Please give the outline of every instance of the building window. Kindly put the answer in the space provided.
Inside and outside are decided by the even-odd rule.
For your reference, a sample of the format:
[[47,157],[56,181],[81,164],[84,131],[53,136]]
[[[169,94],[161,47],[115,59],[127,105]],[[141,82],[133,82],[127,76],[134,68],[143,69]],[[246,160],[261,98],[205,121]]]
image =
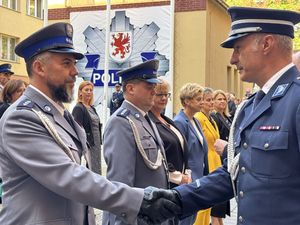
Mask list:
[[16,56],[14,52],[15,47],[17,42],[15,38],[3,35],[0,34],[0,59],[5,60],[16,61]]
[[28,15],[40,18],[43,18],[43,0],[27,0],[27,13]]
[[19,0],[0,0],[0,5],[1,5],[8,8],[15,10],[17,10],[17,5],[18,7],[17,1]]

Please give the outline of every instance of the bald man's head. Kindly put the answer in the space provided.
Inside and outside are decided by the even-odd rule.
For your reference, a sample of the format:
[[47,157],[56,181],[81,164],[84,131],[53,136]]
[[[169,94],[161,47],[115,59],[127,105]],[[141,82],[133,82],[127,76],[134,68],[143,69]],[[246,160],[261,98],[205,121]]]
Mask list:
[[295,64],[299,71],[300,71],[300,51],[299,51],[295,53],[294,52],[293,59],[293,63]]

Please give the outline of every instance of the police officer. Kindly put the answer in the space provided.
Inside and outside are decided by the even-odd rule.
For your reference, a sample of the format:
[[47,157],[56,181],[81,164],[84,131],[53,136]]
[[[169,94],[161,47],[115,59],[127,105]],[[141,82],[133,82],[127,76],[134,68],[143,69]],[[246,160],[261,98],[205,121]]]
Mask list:
[[[0,224],[9,225],[40,224],[40,225],[55,224],[91,225],[95,223],[92,211],[88,206],[110,211],[127,223],[135,223],[139,210],[150,217],[150,222],[167,216],[169,212],[163,212],[159,210],[163,215],[158,216],[152,213],[152,208],[158,207],[160,200],[151,205],[146,199],[151,199],[147,191],[144,199],[144,189],[131,188],[124,184],[112,182],[80,165],[82,156],[90,163],[89,151],[86,144],[86,136],[83,129],[78,125],[70,114],[64,107],[62,103],[71,101],[72,93],[75,80],[77,74],[76,61],[85,57],[80,53],[74,50],[72,41],[73,29],[69,23],[56,23],[42,29],[33,34],[18,44],[15,50],[17,55],[25,59],[29,78],[31,83],[22,96],[4,113],[0,123],[0,166],[2,170],[3,188],[3,207],[0,213]],[[169,202],[172,208],[173,203]]]
[[118,82],[115,86],[115,92],[113,92],[111,101],[110,102],[110,115],[112,115],[122,104],[124,100],[123,93],[123,91],[121,89],[121,84],[119,83]]
[[[151,108],[154,103],[155,87],[159,81],[157,78],[158,60],[150,60],[125,70],[118,72],[117,75],[122,77],[124,94],[125,100],[122,105],[110,118],[104,131],[103,146],[105,160],[107,164],[107,177],[109,180],[122,182],[134,187],[144,188],[151,185],[160,188],[168,188],[168,182],[167,175],[165,154],[162,142],[155,125],[149,118],[147,113]],[[105,212],[103,216],[103,225],[123,224],[118,216]]]
[[0,93],[1,93],[5,84],[9,81],[11,77],[14,73],[11,69],[11,64],[5,63],[6,64],[1,64],[0,67]]
[[262,90],[250,97],[237,111],[228,146],[228,163],[229,167],[225,166],[189,185],[184,185],[177,187],[172,192],[174,197],[182,207],[182,216],[188,215],[200,209],[208,207],[236,196],[238,205],[237,225],[291,225],[300,224],[300,143],[300,73],[292,62],[292,52],[294,32],[293,26],[300,21],[300,13],[282,10],[233,7],[228,9],[232,20],[231,32],[229,38],[221,45],[226,48],[234,48],[230,63],[236,66],[242,80],[256,83]]

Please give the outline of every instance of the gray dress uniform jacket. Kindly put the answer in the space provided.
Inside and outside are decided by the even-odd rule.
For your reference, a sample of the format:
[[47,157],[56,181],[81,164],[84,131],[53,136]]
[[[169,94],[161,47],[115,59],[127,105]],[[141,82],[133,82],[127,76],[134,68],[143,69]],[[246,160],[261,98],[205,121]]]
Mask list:
[[[151,129],[150,125],[139,110],[125,100],[122,105],[110,118],[105,129],[103,141],[104,156],[107,164],[107,178],[110,180],[122,182],[127,184],[130,186],[144,188],[148,186],[152,186],[160,188],[168,188],[167,172],[162,164],[157,170],[148,169],[137,147],[131,127],[126,116],[132,119],[136,126],[139,134],[141,143],[149,159],[153,162],[155,161],[159,147],[164,155],[164,149],[158,132],[154,123],[152,123],[154,129]],[[123,224],[119,217],[107,212],[104,212],[103,217],[103,225]]]
[[[0,225],[87,225],[87,205],[105,210],[111,211],[129,223],[134,223],[143,198],[143,189],[133,189],[123,184],[109,181],[84,167],[79,165],[81,157],[87,149],[85,131],[75,122],[75,131],[54,106],[43,96],[32,88],[28,87],[23,96],[6,111],[0,122],[1,135],[0,140],[0,166],[2,170],[3,188],[3,208],[0,214]],[[73,155],[77,162],[71,160],[48,132],[32,109],[42,111],[54,125],[60,137],[71,150]]]

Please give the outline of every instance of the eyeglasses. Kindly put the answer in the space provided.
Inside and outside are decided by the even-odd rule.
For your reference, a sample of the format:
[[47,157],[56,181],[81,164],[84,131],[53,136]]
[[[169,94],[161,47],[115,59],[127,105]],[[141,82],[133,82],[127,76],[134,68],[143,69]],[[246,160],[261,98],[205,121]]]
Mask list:
[[163,93],[156,93],[155,95],[158,97],[162,98],[163,97],[170,98],[171,94],[172,93],[165,93],[167,94]]

